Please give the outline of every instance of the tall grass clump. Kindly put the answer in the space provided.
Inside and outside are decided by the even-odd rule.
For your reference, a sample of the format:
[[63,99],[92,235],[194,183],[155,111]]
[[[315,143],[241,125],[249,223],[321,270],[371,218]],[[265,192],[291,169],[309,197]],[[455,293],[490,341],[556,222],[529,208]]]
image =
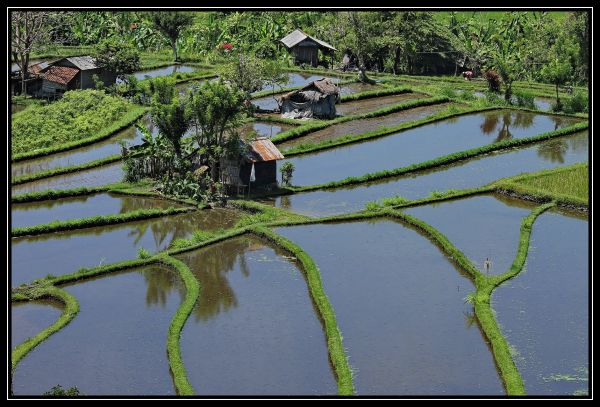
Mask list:
[[535,97],[533,93],[525,90],[516,90],[512,93],[514,98],[513,102],[516,106],[523,107],[530,109],[535,109],[535,105],[534,101]]

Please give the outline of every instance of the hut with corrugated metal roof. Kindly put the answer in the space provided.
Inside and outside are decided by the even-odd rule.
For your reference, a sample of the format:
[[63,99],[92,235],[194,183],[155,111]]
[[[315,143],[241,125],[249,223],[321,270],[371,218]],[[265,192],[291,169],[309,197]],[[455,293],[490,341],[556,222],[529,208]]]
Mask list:
[[277,184],[277,160],[284,159],[283,155],[271,141],[271,140],[265,137],[259,137],[249,142],[240,141],[241,145],[239,160],[226,160],[221,163],[222,179],[223,183],[238,190],[252,190],[259,187],[267,187]]
[[340,101],[340,89],[330,78],[322,78],[308,84],[304,87],[285,94],[277,98],[277,100],[282,117],[295,119],[300,118],[311,118],[313,117],[326,119],[330,119],[336,117],[336,109],[335,104]]
[[115,83],[116,79],[116,75],[113,73],[106,70],[102,69],[97,66],[94,58],[90,56],[78,56],[74,57],[69,57],[60,59],[52,64],[54,66],[66,67],[79,70],[79,74],[75,78],[77,89],[88,89],[96,87],[92,76],[96,75],[103,82],[105,86],[109,86]]
[[309,35],[298,29],[297,29],[292,32],[280,40],[285,46],[288,51],[294,55],[296,64],[309,64],[315,67],[319,64],[318,51],[321,50],[325,55],[329,55],[333,62],[333,54],[337,49],[325,42]]

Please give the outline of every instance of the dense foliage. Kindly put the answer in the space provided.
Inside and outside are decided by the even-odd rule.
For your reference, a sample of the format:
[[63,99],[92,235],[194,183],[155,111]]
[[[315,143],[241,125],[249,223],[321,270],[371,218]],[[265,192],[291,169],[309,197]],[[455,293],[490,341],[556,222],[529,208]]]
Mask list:
[[67,91],[62,99],[46,106],[32,107],[13,117],[11,128],[12,153],[17,154],[41,148],[52,147],[90,137],[124,116],[133,106],[122,98],[112,97],[101,91],[95,90]]

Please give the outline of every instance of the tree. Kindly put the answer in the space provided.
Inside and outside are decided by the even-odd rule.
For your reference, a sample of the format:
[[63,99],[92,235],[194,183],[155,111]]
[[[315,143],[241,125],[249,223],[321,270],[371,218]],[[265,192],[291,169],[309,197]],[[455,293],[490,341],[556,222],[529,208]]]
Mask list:
[[172,146],[176,156],[180,162],[182,158],[182,138],[189,128],[189,121],[185,113],[185,105],[177,96],[168,104],[155,103],[152,110],[152,119],[159,131],[159,133],[168,139]]
[[179,61],[177,50],[177,41],[183,30],[192,24],[193,20],[193,15],[183,12],[150,12],[150,18],[154,28],[161,32],[170,43],[172,48],[175,62]]
[[221,70],[220,75],[224,81],[230,83],[232,87],[240,90],[245,93],[245,97],[249,99],[251,93],[262,89],[269,75],[274,75],[269,79],[277,82],[277,75],[276,70],[268,68],[265,62],[251,55],[241,53],[237,53],[233,58],[231,62],[225,65]]
[[227,156],[236,156],[239,151],[239,136],[235,130],[241,123],[246,107],[244,103],[246,93],[220,82],[207,82],[199,87],[192,89],[188,97],[188,110],[187,114],[191,124],[195,129],[194,136],[201,158],[202,163],[208,165],[211,169],[211,176],[214,181],[219,180],[219,163],[221,158]]
[[48,37],[51,29],[46,23],[49,13],[38,11],[33,12],[29,11],[11,11],[11,50],[13,58],[19,66],[21,81],[21,88],[22,94],[26,94],[26,80],[29,76],[28,68],[29,64],[30,54],[44,44]]
[[98,44],[94,48],[93,56],[98,67],[113,73],[121,80],[125,80],[128,75],[140,69],[140,60],[139,53],[132,45],[114,40],[104,40]]

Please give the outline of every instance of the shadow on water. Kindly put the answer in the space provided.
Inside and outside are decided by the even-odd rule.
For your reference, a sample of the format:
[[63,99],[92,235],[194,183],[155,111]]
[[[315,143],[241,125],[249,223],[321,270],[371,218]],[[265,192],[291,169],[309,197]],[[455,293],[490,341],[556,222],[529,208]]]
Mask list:
[[351,366],[355,370],[354,381],[358,395],[375,394],[430,394],[502,394],[503,388],[490,353],[483,343],[480,330],[469,329],[468,317],[473,308],[463,300],[474,289],[467,276],[439,251],[431,250],[431,242],[398,222],[386,220],[375,220],[281,228],[277,232],[299,244],[315,261],[320,269],[324,289],[334,308]]
[[264,241],[252,236],[244,236],[177,256],[188,265],[200,283],[201,291],[199,299],[181,335],[182,356],[191,382],[200,394],[336,394],[337,386],[330,367],[325,336],[309,295],[305,279],[287,252],[272,248]]

